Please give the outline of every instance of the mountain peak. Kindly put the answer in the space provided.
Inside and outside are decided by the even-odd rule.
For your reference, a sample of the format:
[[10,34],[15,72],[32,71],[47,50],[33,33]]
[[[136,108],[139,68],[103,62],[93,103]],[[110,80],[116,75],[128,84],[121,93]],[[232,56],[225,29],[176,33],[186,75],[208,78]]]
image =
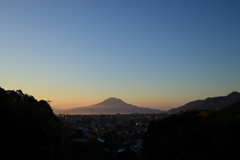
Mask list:
[[236,91],[233,92],[227,95],[228,96],[232,96],[239,95],[240,93]]
[[107,99],[102,102],[101,102],[96,105],[126,105],[126,103],[120,99],[113,97],[111,97]]
[[121,99],[113,97],[109,97],[109,98],[105,100],[121,100]]

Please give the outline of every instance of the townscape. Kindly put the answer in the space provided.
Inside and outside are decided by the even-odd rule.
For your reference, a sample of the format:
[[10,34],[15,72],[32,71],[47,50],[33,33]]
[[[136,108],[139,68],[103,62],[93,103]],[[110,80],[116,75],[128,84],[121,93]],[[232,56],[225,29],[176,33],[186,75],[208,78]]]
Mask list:
[[[155,113],[149,114],[140,113],[122,114],[118,113],[114,114],[86,114],[88,115],[80,114],[74,115],[63,113],[65,114],[56,114],[56,116],[70,128],[64,138],[69,140],[68,147],[74,148],[80,144],[90,142],[94,140],[100,142],[104,145],[105,152],[111,154],[112,156],[116,155],[122,151],[129,150],[133,151],[136,155],[140,156],[142,147],[142,141],[144,133],[147,131],[149,124],[155,121],[162,119],[166,114],[162,113],[158,114],[153,114]],[[69,133],[74,133],[78,132],[82,133],[69,138]]]

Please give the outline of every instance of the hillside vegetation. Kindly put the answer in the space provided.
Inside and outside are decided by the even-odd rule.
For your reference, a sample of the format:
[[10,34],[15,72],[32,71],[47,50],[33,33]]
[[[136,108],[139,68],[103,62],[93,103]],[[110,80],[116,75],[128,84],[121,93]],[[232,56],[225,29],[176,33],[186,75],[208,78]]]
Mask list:
[[43,100],[38,101],[32,96],[25,94],[23,94],[21,90],[13,91],[6,91],[0,87],[0,114],[1,112],[0,121],[1,125],[0,130],[1,134],[0,139],[1,149],[0,151],[1,159],[12,159],[17,156],[18,158],[31,159],[56,159],[57,153],[61,138],[62,123],[56,118],[50,106],[47,101]]
[[228,159],[235,160],[239,159],[240,154],[239,150],[240,146],[240,119],[238,114],[234,114],[228,113],[222,111],[206,110],[187,110],[187,111],[172,115],[159,121],[155,122],[150,125],[148,130],[143,139],[143,150],[148,158],[146,159],[173,160],[224,160]]

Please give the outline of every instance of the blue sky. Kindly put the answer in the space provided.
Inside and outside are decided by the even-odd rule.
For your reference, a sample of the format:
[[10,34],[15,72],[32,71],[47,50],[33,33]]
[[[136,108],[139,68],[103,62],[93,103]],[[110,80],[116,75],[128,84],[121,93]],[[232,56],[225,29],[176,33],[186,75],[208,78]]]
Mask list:
[[162,109],[168,109],[182,105],[193,100],[216,96],[223,96],[233,91],[240,91],[240,76],[239,72],[240,66],[240,1],[234,0],[227,1],[213,0],[158,0],[147,1],[139,0],[105,0],[71,1],[56,0],[49,1],[45,0],[39,1],[14,1],[0,0],[0,71],[1,77],[0,82],[2,88],[14,90],[21,89],[25,93],[31,94],[38,99],[52,100],[52,107],[69,108],[93,104],[110,97],[120,98],[129,103],[141,106]]

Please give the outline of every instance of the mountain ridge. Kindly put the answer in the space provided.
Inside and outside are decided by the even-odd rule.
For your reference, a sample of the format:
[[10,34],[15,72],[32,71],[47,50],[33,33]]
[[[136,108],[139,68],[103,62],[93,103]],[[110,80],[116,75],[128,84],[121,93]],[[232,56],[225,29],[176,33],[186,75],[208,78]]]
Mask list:
[[210,97],[209,97],[204,100],[198,100],[192,101],[182,106],[175,108],[171,109],[168,111],[166,112],[170,114],[175,113],[182,111],[184,111],[190,109],[195,109],[199,110],[202,109],[219,110],[224,108],[240,100],[240,93],[236,91],[235,91],[233,92],[232,92],[226,96]]
[[167,111],[157,110],[159,109],[153,109],[140,107],[130,104],[129,104],[118,98],[112,97],[109,98],[99,103],[89,106],[83,107],[79,107],[68,109],[59,112],[62,113],[71,113],[75,114],[88,113],[92,113],[92,111],[95,113],[131,113],[135,112],[144,113],[162,113]]

